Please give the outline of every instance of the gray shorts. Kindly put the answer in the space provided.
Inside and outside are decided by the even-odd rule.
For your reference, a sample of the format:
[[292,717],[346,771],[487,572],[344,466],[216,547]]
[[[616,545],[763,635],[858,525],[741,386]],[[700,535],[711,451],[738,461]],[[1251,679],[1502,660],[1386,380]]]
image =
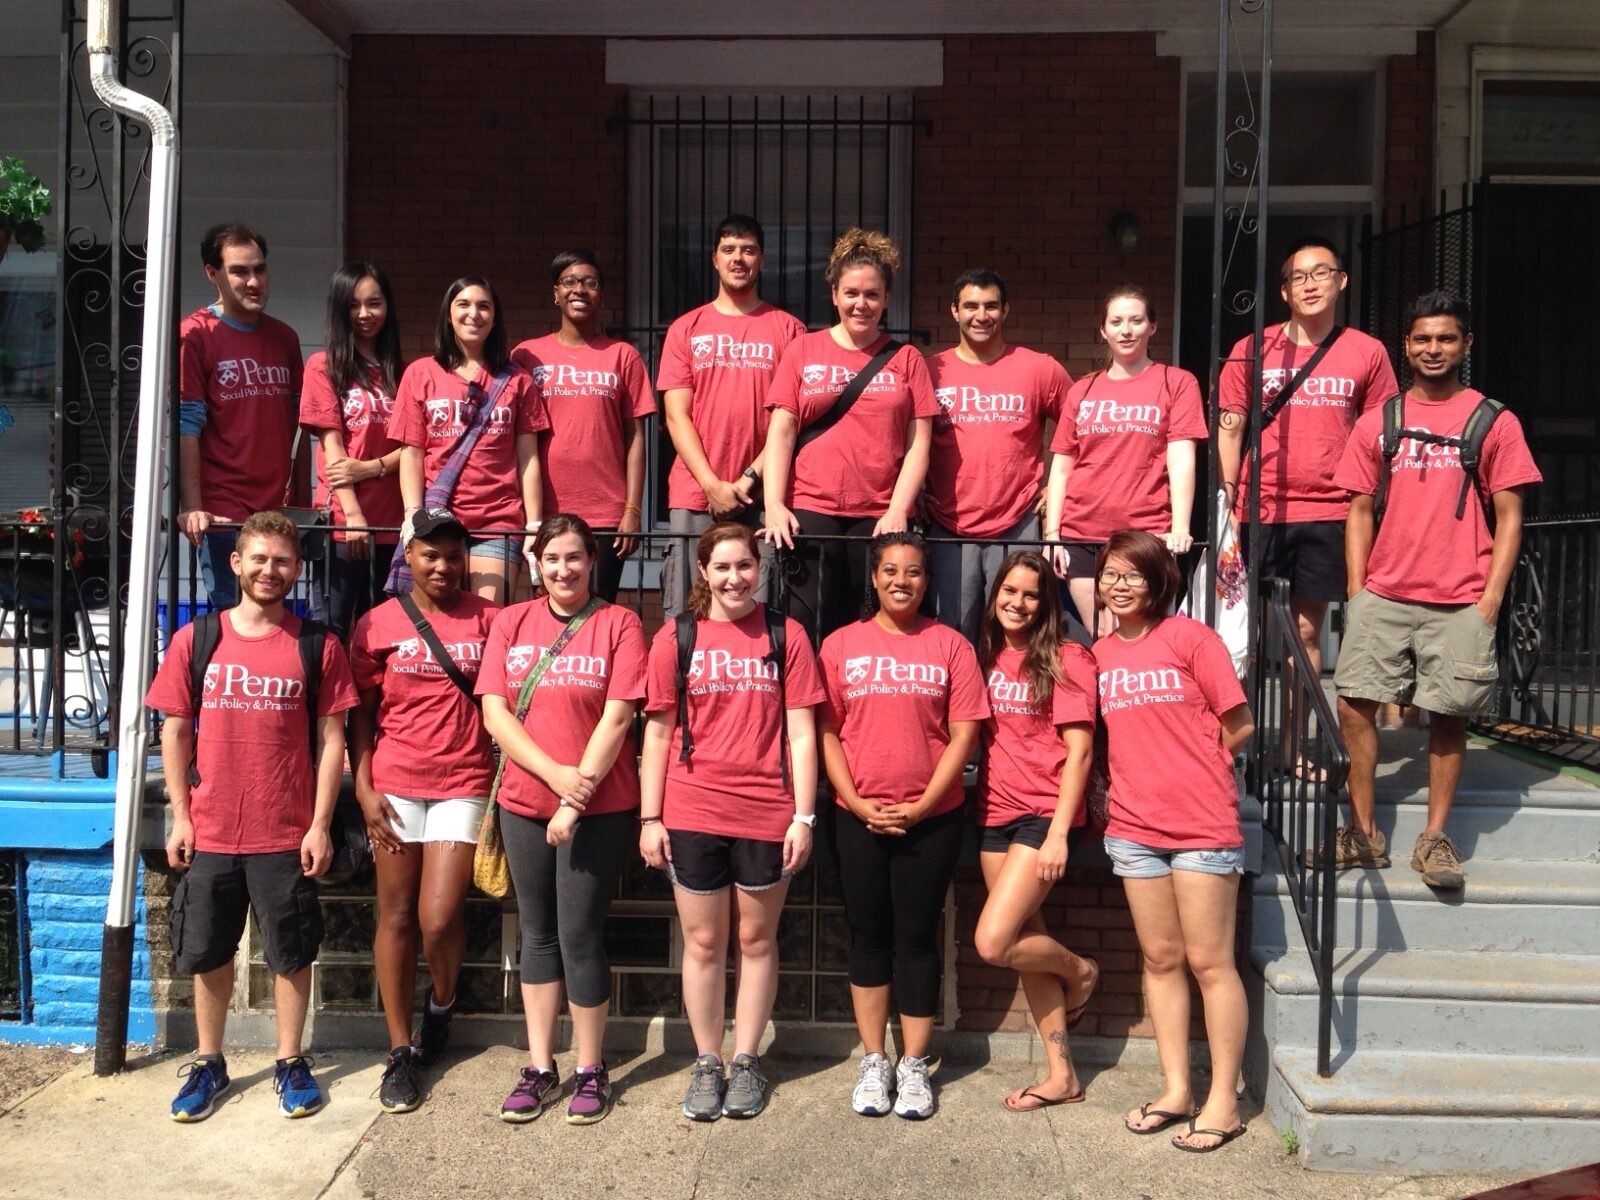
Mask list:
[[[664,617],[669,622],[685,606],[689,592],[699,576],[695,556],[695,539],[718,522],[707,512],[674,508],[669,510],[670,533],[691,536],[670,538],[663,553],[661,580],[661,592]],[[770,543],[760,542],[758,548],[761,567],[759,584],[755,597],[758,602],[766,603],[774,553]],[[761,527],[760,511],[752,506],[738,518],[728,517],[753,529]]]
[[[992,590],[1002,561],[1014,549],[1039,549],[1039,518],[1030,510],[1010,529],[991,539],[955,545],[936,543],[930,546],[929,574],[936,615],[941,622],[956,629],[973,642],[977,641],[989,594]],[[938,539],[956,537],[936,522],[929,521],[929,536]],[[1021,545],[1012,544],[1011,539],[1021,540]],[[1048,588],[1051,581],[1045,580],[1040,583]]]
[[1496,630],[1484,621],[1474,605],[1444,605],[1394,601],[1363,589],[1347,605],[1344,631],[1334,678],[1340,697],[1412,705],[1441,715],[1466,716],[1485,712],[1493,702],[1497,683]]

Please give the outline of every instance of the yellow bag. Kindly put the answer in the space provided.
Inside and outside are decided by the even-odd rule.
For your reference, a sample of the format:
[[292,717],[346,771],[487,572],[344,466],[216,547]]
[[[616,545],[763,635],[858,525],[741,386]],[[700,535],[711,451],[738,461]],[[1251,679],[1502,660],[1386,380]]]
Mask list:
[[511,893],[512,883],[500,829],[498,804],[491,800],[479,829],[473,864],[473,882],[477,888],[493,898],[503,898]]

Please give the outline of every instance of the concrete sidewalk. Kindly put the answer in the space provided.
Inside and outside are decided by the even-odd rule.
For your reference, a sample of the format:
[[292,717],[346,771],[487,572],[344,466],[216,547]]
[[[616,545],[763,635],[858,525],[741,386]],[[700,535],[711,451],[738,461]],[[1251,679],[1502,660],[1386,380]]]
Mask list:
[[670,1200],[748,1200],[752,1197],[1006,1196],[1102,1200],[1229,1200],[1269,1196],[1291,1200],[1450,1200],[1511,1181],[1501,1176],[1415,1178],[1309,1174],[1287,1156],[1279,1136],[1247,1099],[1248,1135],[1213,1155],[1181,1154],[1164,1136],[1134,1137],[1122,1129],[1122,1113],[1155,1093],[1159,1080],[1149,1067],[1088,1068],[1088,1101],[1032,1114],[1007,1113],[998,1102],[1007,1090],[1034,1077],[1027,1063],[945,1064],[936,1074],[941,1110],[927,1123],[857,1117],[848,1108],[853,1062],[768,1059],[775,1089],[769,1110],[755,1121],[695,1125],[678,1113],[688,1062],[682,1055],[647,1052],[614,1065],[619,1100],[610,1118],[593,1128],[568,1127],[557,1107],[528,1127],[499,1122],[497,1109],[524,1058],[512,1048],[494,1048],[447,1055],[421,1111],[401,1116],[383,1115],[374,1101],[381,1063],[369,1051],[318,1054],[317,1073],[329,1097],[324,1113],[293,1122],[276,1116],[269,1057],[253,1051],[229,1058],[234,1087],[213,1118],[196,1126],[176,1126],[166,1116],[182,1057],[145,1058],[124,1076],[97,1081],[84,1063],[29,1096],[0,1118],[0,1196],[44,1200],[147,1200],[203,1195],[208,1200],[420,1200],[448,1196],[542,1198],[605,1195]]

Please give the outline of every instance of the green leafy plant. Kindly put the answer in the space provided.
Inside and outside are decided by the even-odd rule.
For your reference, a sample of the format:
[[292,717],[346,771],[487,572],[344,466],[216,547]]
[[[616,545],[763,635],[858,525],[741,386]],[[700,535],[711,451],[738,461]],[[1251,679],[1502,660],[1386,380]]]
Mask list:
[[1279,1133],[1285,1155],[1291,1157],[1297,1154],[1299,1147],[1298,1137],[1292,1128],[1286,1128]]
[[49,190],[28,170],[19,156],[0,157],[0,255],[12,240],[26,252],[31,253],[43,247],[46,237],[43,221],[53,211]]

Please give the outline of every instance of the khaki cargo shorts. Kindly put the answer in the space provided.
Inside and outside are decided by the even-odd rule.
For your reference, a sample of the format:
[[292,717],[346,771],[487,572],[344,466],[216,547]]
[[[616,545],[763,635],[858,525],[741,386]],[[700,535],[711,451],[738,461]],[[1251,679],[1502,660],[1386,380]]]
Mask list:
[[1442,605],[1395,601],[1363,589],[1349,601],[1334,680],[1340,697],[1413,705],[1431,712],[1457,717],[1485,712],[1492,704],[1498,679],[1494,628],[1484,622],[1475,605]]

